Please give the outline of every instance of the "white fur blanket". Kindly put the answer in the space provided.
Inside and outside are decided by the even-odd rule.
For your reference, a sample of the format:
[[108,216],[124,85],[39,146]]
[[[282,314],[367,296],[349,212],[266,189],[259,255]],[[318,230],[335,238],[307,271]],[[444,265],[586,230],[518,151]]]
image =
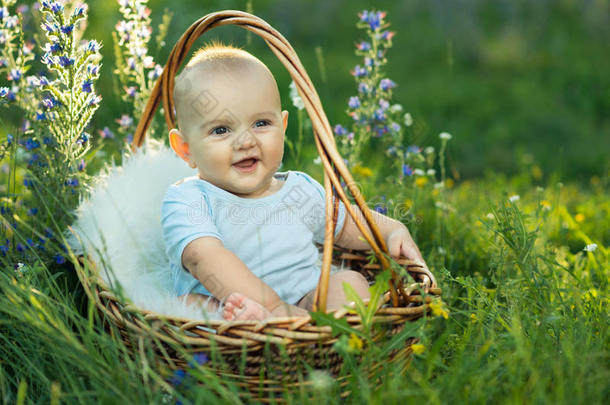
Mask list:
[[162,200],[169,185],[183,178],[191,176],[196,173],[170,149],[158,141],[149,140],[134,154],[125,155],[122,166],[108,165],[96,178],[87,197],[82,199],[76,212],[77,219],[72,228],[76,234],[67,235],[68,243],[76,254],[86,254],[94,261],[102,279],[114,290],[120,293],[139,308],[161,314],[192,319],[220,319],[217,313],[205,314],[199,307],[187,305],[172,294],[169,260],[166,254],[162,236],[161,213]]

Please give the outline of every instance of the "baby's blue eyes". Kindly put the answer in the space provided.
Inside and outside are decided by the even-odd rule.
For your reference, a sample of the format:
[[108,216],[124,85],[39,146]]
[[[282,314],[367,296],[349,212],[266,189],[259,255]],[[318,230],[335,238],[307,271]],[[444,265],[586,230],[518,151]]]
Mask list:
[[[219,126],[211,130],[210,134],[215,135],[223,135],[225,134],[229,131],[227,127],[223,126]],[[270,121],[266,120],[260,120],[255,123],[255,127],[260,127],[270,125]],[[259,124],[263,124],[264,125],[259,125]]]

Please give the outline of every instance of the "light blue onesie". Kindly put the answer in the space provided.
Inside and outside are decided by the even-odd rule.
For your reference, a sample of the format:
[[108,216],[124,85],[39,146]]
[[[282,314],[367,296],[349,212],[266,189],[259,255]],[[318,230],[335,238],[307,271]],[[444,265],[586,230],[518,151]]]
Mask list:
[[[255,275],[275,290],[284,302],[294,305],[307,293],[316,287],[320,274],[318,261],[319,253],[313,242],[323,243],[325,226],[325,200],[323,187],[306,173],[295,171],[277,172],[274,177],[285,181],[281,189],[274,194],[256,199],[249,199],[236,196],[196,176],[185,179],[169,187],[162,205],[163,236],[170,263],[176,296],[191,293],[212,294],[182,266],[182,252],[191,241],[204,236],[217,237],[224,246],[238,256]],[[335,235],[338,235],[344,224],[345,208],[341,201]],[[209,287],[216,281],[212,275],[208,280],[202,280]]]

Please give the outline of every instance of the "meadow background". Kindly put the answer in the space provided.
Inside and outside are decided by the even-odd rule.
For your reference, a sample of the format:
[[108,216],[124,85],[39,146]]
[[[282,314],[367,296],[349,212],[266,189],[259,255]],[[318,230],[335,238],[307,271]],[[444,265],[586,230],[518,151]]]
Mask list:
[[[351,374],[348,402],[431,403],[462,402],[487,403],[603,403],[609,392],[608,292],[610,229],[610,196],[607,188],[610,171],[610,41],[610,1],[600,0],[483,1],[287,1],[180,1],[150,0],[153,37],[167,9],[172,15],[164,47],[150,47],[156,62],[163,64],[173,44],[195,18],[220,9],[249,9],[275,27],[291,42],[316,86],[331,124],[351,125],[347,101],[359,92],[351,71],[363,58],[354,54],[355,45],[367,37],[356,25],[359,11],[369,9],[385,10],[394,35],[382,74],[396,83],[391,98],[413,117],[410,126],[403,125],[402,147],[415,146],[398,166],[384,139],[374,139],[364,145],[363,157],[352,170],[371,206],[405,220],[442,288],[445,305],[431,318],[415,323],[409,332],[422,340],[406,376],[395,375],[391,364],[374,377],[367,377],[366,361],[360,365],[348,361],[345,372]],[[33,254],[26,241],[35,235],[28,227],[53,227],[49,219],[31,211],[24,167],[15,167],[8,152],[2,160],[3,203],[13,198],[13,211],[3,210],[3,244],[0,284],[0,395],[6,403],[175,402],[238,402],[239,389],[205,373],[204,366],[189,371],[192,378],[205,381],[198,388],[147,367],[153,353],[128,354],[128,349],[110,333],[83,295],[66,252],[58,246]],[[133,106],[117,78],[111,33],[120,17],[116,2],[90,0],[86,37],[102,42],[102,63],[95,89],[103,98],[88,127],[90,150],[79,178],[83,184],[111,159],[119,160],[129,130],[116,121],[132,114]],[[322,173],[306,122],[293,105],[289,92],[290,77],[262,40],[235,27],[222,27],[205,36],[245,47],[276,73],[284,107],[290,111],[288,132],[299,155],[287,149],[284,167],[313,173],[320,181]],[[293,404],[311,400],[338,404],[337,388],[328,374],[303,371],[304,378],[313,381],[313,389],[284,398]],[[20,127],[21,110],[1,107],[0,141]],[[8,228],[13,213],[21,215],[17,230]],[[382,362],[383,350],[370,350],[366,355]],[[405,173],[401,166],[407,163],[425,174]],[[66,211],[76,203],[75,196],[61,200]],[[343,353],[349,359],[359,350],[352,344]],[[298,127],[303,125],[305,136],[298,142]],[[98,132],[107,126],[113,139]],[[70,213],[60,217],[68,224]]]

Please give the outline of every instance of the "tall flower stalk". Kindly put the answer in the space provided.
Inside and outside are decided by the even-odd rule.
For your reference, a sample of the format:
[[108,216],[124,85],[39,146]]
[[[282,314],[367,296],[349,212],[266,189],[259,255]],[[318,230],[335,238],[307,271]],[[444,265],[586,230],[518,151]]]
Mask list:
[[[3,147],[4,155],[8,154],[10,163],[5,196],[2,201],[3,226],[0,253],[2,257],[9,256],[20,261],[33,261],[52,253],[47,242],[59,246],[50,227],[62,230],[71,222],[70,211],[77,203],[82,185],[88,183],[85,168],[91,147],[90,136],[86,130],[102,98],[95,93],[95,83],[99,77],[101,44],[94,40],[82,42],[81,38],[87,16],[87,5],[70,2],[43,1],[27,16],[38,20],[44,35],[40,44],[40,61],[47,70],[38,75],[25,76],[35,58],[35,50],[32,42],[24,41],[22,22],[29,8],[21,6],[17,15],[10,15],[10,8],[15,5],[15,0],[3,0],[0,15],[2,19],[2,37],[6,41],[0,41],[0,72],[6,72],[11,86],[0,88],[2,105],[20,110],[20,116],[25,117],[18,130],[8,134]],[[64,259],[61,255],[55,253],[55,260],[61,263]]]
[[[114,72],[118,80],[122,100],[128,105],[130,111],[116,120],[118,132],[127,143],[131,142],[137,121],[133,119],[143,111],[156,80],[161,75],[163,67],[155,62],[153,57],[149,53],[149,45],[153,31],[150,17],[151,11],[146,5],[149,0],[118,0],[119,8],[122,18],[116,25],[113,33],[114,49],[117,66]],[[158,34],[155,40],[158,49],[164,45],[164,39],[167,33],[172,15],[166,10],[158,30]],[[154,136],[158,127],[153,123],[149,131],[150,136]],[[112,134],[107,132],[101,136]]]

